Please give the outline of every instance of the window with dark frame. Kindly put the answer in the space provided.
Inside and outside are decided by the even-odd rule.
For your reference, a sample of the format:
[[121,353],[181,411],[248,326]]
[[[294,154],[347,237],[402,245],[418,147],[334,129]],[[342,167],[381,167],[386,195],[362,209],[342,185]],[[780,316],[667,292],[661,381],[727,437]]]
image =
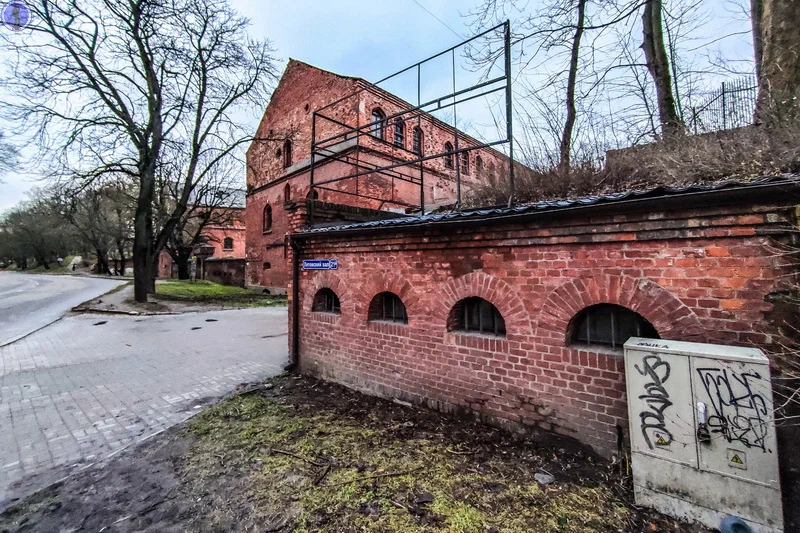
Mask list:
[[385,119],[386,116],[380,108],[377,108],[372,111],[372,119],[371,134],[375,137],[382,139],[384,139],[384,135]]
[[291,199],[291,188],[289,183],[287,183],[284,188],[284,203],[289,203]]
[[265,205],[263,212],[263,219],[262,224],[263,222],[262,231],[265,233],[271,231],[272,227],[272,209],[270,205]]
[[399,117],[394,120],[393,137],[393,141],[395,146],[401,147],[405,147],[405,136],[404,138],[405,128],[404,121]]
[[285,139],[283,147],[283,165],[285,169],[292,165],[292,144],[290,139]]
[[386,321],[407,324],[408,318],[405,306],[402,301],[396,294],[389,292],[384,292],[375,296],[369,306],[368,320],[373,321]]
[[480,155],[479,154],[476,158],[475,162],[476,172],[481,172],[483,169],[483,161]]
[[460,171],[465,174],[469,174],[470,170],[469,159],[469,153],[466,151],[460,153]]
[[418,126],[413,129],[412,147],[412,151],[416,154],[421,156],[423,155],[422,150],[423,142],[422,144],[423,133],[421,128]]
[[624,307],[613,304],[597,304],[581,311],[573,320],[572,340],[573,344],[588,346],[605,346],[620,350],[629,337],[660,338],[655,328],[647,320],[637,313]]
[[453,151],[453,145],[448,140],[444,146],[446,154],[444,160],[444,164],[446,168],[454,168]]
[[341,314],[341,307],[339,298],[333,290],[329,288],[323,288],[317,292],[313,300],[312,309],[313,312],[320,312],[337,314]]
[[488,335],[501,336],[505,337],[506,333],[505,322],[500,312],[491,302],[479,297],[471,297],[458,302],[451,312],[453,325],[452,329],[458,331]]
[[223,241],[223,250],[228,251],[229,251],[233,250],[234,246],[233,239],[230,237],[226,237]]

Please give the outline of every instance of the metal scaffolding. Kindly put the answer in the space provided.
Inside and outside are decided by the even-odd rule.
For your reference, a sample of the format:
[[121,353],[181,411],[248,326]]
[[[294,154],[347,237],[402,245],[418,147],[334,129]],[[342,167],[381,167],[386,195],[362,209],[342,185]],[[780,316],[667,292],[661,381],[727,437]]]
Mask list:
[[[509,206],[514,202],[514,166],[512,116],[511,39],[510,22],[506,21],[460,43],[357,90],[314,111],[312,115],[310,162],[310,198],[316,198],[316,189],[321,189],[404,207],[417,207],[394,196],[395,179],[419,186],[419,210],[425,214],[425,161],[449,156],[454,163],[456,186],[456,208],[461,209],[461,153],[474,150],[508,144],[510,197]],[[394,162],[387,164],[376,164],[361,160],[358,154],[362,136],[369,136],[375,140],[376,127],[382,132],[397,119],[410,124],[415,122],[418,129],[423,121],[435,122],[440,127],[453,129],[453,150],[427,154],[422,150],[406,149],[405,143],[397,144],[380,136],[377,140],[400,152],[401,157],[391,156]],[[351,125],[329,116],[336,106],[369,90],[382,84],[416,69],[417,101],[415,106],[394,97],[403,109],[396,113],[383,117],[379,122]],[[457,106],[466,102],[502,91],[505,101],[506,125],[505,137],[494,141],[459,146],[459,138],[469,137],[457,129]],[[501,29],[503,30],[503,74],[459,90],[456,85],[456,50]],[[452,92],[421,102],[422,66],[448,54],[452,57]],[[378,175],[390,178],[392,185],[391,198],[379,198],[359,190],[359,178],[370,175]],[[351,166],[355,171],[346,175],[315,180],[315,171],[324,161],[338,161]],[[431,113],[452,107],[453,121],[452,127],[432,116]],[[330,127],[339,129],[338,133],[318,139],[319,125],[327,122]],[[355,191],[333,188],[331,184],[356,180]],[[313,224],[313,200],[309,215]],[[346,155],[355,146],[355,156]],[[361,112],[357,105],[356,114]]]

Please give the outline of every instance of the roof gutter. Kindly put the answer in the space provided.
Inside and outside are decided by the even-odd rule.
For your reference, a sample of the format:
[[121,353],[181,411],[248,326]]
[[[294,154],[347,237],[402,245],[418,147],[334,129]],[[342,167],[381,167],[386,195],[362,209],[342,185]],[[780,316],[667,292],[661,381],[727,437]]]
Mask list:
[[[450,219],[435,221],[426,220],[405,224],[362,226],[316,232],[304,232],[297,234],[307,238],[322,238],[386,231],[400,232],[408,230],[430,229],[436,227],[485,225],[489,224],[493,225],[547,217],[555,217],[594,211],[603,212],[615,212],[627,207],[626,212],[642,211],[656,203],[662,208],[668,203],[678,203],[681,209],[698,205],[709,206],[745,200],[752,204],[757,197],[778,193],[783,193],[785,201],[788,192],[800,193],[800,180],[792,182],[778,182],[738,186],[725,189],[714,189],[675,194],[666,194],[645,198],[633,198],[566,207],[497,215],[474,216],[456,216]],[[717,202],[702,202],[711,196]],[[800,195],[793,202],[800,204]]]

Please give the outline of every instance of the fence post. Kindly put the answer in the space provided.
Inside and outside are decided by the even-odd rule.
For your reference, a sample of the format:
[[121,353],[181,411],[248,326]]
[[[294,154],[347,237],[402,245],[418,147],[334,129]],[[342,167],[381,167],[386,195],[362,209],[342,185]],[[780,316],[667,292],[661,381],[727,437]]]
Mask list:
[[727,122],[726,118],[727,114],[726,101],[726,93],[725,82],[722,82],[721,86],[722,92],[722,114],[723,126],[723,130],[727,129]]

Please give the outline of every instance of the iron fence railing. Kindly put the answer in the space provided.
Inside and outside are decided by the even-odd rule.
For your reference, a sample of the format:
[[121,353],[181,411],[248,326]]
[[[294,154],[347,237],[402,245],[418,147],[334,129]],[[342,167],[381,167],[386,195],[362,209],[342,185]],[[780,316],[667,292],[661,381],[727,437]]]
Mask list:
[[720,88],[708,95],[699,105],[691,107],[687,125],[690,131],[695,134],[731,129],[752,125],[757,95],[757,84],[754,76],[745,76],[731,81],[722,82]]

